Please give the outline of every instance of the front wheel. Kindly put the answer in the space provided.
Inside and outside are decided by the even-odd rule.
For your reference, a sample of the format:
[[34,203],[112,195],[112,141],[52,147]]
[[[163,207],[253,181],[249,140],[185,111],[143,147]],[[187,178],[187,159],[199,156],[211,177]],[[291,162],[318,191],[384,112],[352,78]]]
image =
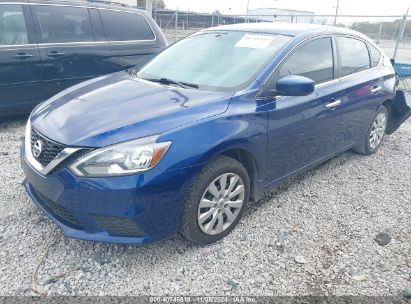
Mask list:
[[387,125],[388,119],[388,112],[385,106],[381,106],[377,112],[368,130],[363,142],[358,146],[352,149],[361,154],[368,155],[373,154],[378,149],[381,144],[384,137]]
[[237,224],[241,217],[249,198],[250,183],[248,174],[245,168],[237,160],[224,156],[219,156],[208,164],[195,179],[185,202],[181,220],[181,227],[180,231],[186,239],[198,244],[206,244],[215,242],[229,234]]

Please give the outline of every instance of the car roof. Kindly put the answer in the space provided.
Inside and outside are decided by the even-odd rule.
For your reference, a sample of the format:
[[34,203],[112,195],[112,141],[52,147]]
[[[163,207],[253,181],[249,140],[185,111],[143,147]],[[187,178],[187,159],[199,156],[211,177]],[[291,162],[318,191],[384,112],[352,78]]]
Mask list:
[[[24,2],[32,3],[37,4],[62,5],[75,6],[84,6],[102,8],[107,8],[119,10],[129,11],[133,11],[142,13],[146,14],[146,11],[137,8],[117,1],[103,0],[24,0]],[[15,1],[23,2],[19,0]]]
[[246,23],[226,25],[219,26],[206,29],[205,31],[223,30],[232,31],[243,31],[264,33],[277,34],[291,36],[296,36],[300,34],[313,34],[311,35],[320,34],[341,34],[352,35],[365,38],[365,36],[358,32],[346,28],[333,26],[321,25],[316,24],[294,23],[266,22],[259,23]]

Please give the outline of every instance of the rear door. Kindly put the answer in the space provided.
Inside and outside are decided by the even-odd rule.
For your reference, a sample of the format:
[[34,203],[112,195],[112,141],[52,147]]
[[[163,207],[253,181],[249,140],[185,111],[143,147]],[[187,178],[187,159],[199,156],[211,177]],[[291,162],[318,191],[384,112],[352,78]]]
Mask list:
[[342,85],[344,89],[342,123],[342,128],[346,144],[348,145],[357,143],[363,139],[374,116],[379,105],[383,103],[386,96],[383,92],[383,78],[377,66],[379,58],[371,60],[369,52],[365,42],[357,38],[349,36],[337,36],[336,40],[339,62],[339,74]]
[[36,31],[39,43],[39,48],[44,70],[45,87],[47,97],[54,95],[64,89],[87,79],[109,73],[111,68],[106,61],[110,54],[110,51],[102,29],[102,25],[91,21],[97,12],[94,7],[59,5],[37,4],[32,6],[34,21],[36,25]]
[[28,112],[38,103],[44,99],[42,81],[42,67],[38,47],[33,30],[32,18],[27,4],[4,4],[0,3],[0,116],[3,116],[20,112]]
[[156,54],[162,50],[163,46],[157,38],[153,30],[144,15],[138,12],[103,8],[99,8],[100,13],[110,47],[111,53],[110,64],[117,70],[122,70],[134,67],[140,67],[150,60]]

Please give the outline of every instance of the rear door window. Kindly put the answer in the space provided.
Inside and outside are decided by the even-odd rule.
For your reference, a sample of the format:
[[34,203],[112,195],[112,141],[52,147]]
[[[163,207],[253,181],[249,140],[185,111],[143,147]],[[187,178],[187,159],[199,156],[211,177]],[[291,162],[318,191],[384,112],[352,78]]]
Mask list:
[[354,38],[344,37],[336,37],[337,43],[337,47],[340,58],[340,76],[344,76],[352,74],[370,68],[370,59],[368,51],[366,44],[362,41]]
[[27,28],[22,6],[20,5],[0,5],[0,45],[23,45],[28,44],[28,37]]
[[103,9],[99,9],[107,35],[107,39],[110,41],[127,41],[150,40],[154,40],[155,38],[154,34],[150,26],[147,22],[145,18],[140,14],[129,12],[118,11]]
[[333,54],[331,38],[327,37],[325,38],[320,38],[306,43],[295,51],[280,68],[279,78],[288,75],[298,75],[310,78],[317,83],[325,82],[334,78],[334,73]]
[[81,42],[89,42],[94,41],[94,37],[90,19],[88,9],[84,7],[56,6],[44,5],[38,5],[35,9],[39,23],[41,33],[41,39],[43,43],[58,43]]

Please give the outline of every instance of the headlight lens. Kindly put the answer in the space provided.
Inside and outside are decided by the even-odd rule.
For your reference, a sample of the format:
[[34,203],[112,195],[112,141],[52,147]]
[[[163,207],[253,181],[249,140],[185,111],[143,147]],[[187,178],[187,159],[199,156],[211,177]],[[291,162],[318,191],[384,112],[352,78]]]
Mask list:
[[89,153],[82,157],[70,166],[70,170],[77,176],[92,177],[117,176],[128,175],[148,170],[155,166],[163,157],[171,144],[171,142],[166,142],[156,143],[157,136],[140,139],[131,141],[111,146],[99,149]]

